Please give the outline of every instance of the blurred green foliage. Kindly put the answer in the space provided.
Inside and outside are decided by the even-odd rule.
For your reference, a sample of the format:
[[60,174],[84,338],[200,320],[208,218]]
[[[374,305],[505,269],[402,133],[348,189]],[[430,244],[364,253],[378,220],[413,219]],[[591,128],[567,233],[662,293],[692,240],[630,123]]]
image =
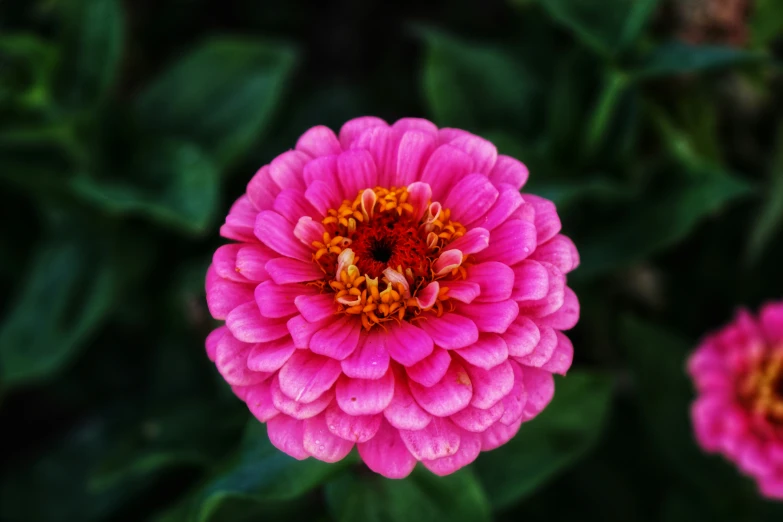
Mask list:
[[[316,521],[548,521],[771,521],[783,518],[781,507],[758,499],[752,484],[720,459],[703,455],[692,440],[688,416],[692,390],[683,370],[684,359],[704,332],[726,322],[736,307],[783,297],[783,76],[781,70],[783,3],[757,0],[740,24],[747,29],[747,42],[687,41],[670,2],[654,0],[521,0],[402,2],[343,0],[333,3],[192,0],[0,0],[0,296],[0,389],[0,520],[4,522],[309,520]],[[256,169],[293,145],[298,135],[316,123],[338,128],[345,120],[366,113],[387,118],[421,116],[482,134],[531,167],[529,190],[554,200],[584,262],[571,279],[582,304],[582,320],[573,333],[577,362],[569,376],[559,379],[553,404],[509,443],[451,477],[438,478],[419,468],[405,481],[389,481],[368,473],[354,455],[337,465],[293,460],[272,448],[264,431],[220,379],[204,355],[203,339],[213,325],[204,304],[203,275],[217,244],[220,220]]]

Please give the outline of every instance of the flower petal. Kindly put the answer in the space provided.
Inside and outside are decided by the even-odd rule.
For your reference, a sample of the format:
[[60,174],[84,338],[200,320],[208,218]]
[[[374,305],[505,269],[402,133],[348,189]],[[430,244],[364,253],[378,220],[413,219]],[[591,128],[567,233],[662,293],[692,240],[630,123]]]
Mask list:
[[565,299],[565,278],[554,265],[543,264],[547,270],[549,282],[549,288],[545,297],[537,300],[523,301],[519,301],[520,314],[534,318],[541,318],[549,315],[557,311],[563,306]]
[[433,352],[433,339],[421,329],[407,322],[401,322],[399,325],[390,327],[387,333],[386,347],[392,359],[406,366],[410,366],[422,360],[428,356]]
[[481,174],[470,174],[456,183],[443,203],[444,208],[450,209],[453,219],[467,225],[482,218],[494,204],[499,195],[498,191],[488,178]]
[[232,334],[226,333],[217,344],[215,363],[219,372],[228,384],[235,386],[247,386],[260,383],[267,379],[271,375],[268,373],[251,371],[247,365],[247,358],[253,345],[238,341]]
[[388,124],[382,119],[372,116],[365,116],[352,119],[345,123],[341,128],[339,134],[339,138],[342,148],[347,150],[354,140],[367,129],[374,127],[388,127]]
[[406,118],[402,118],[396,121],[392,126],[395,130],[404,131],[417,130],[433,136],[436,140],[438,135],[438,128],[434,123],[422,118],[417,118],[410,117]]
[[275,199],[281,188],[273,181],[270,172],[270,165],[260,168],[247,185],[247,196],[249,201],[253,206],[256,212],[260,210],[267,210],[272,208]]
[[314,353],[327,356],[337,360],[342,360],[348,357],[356,348],[358,344],[361,330],[361,324],[356,318],[346,314],[314,334],[310,341],[310,350]]
[[549,290],[549,273],[544,265],[536,261],[530,260],[525,260],[513,267],[514,279],[513,291],[511,297],[513,300],[536,300],[544,298],[547,294]]
[[561,273],[566,274],[578,267],[580,263],[580,258],[577,250],[573,242],[565,236],[559,234],[550,239],[537,247],[531,258],[537,261],[546,262],[554,265],[559,269]]
[[450,418],[454,424],[467,431],[475,433],[481,433],[500,419],[504,413],[504,402],[500,401],[488,409],[481,409],[470,405],[458,412],[450,416]]
[[332,403],[325,411],[325,420],[328,428],[331,433],[345,440],[357,443],[365,442],[373,438],[380,428],[383,418],[382,414],[372,415],[349,415],[342,411],[336,403]]
[[356,379],[343,376],[338,380],[335,391],[338,404],[343,411],[350,415],[367,415],[381,413],[390,403],[394,395],[395,381],[393,372],[389,369],[381,379]]
[[313,281],[323,278],[323,274],[313,262],[305,262],[285,257],[280,257],[271,260],[266,264],[265,268],[274,282],[280,285]]
[[508,300],[510,298],[515,282],[515,274],[513,270],[503,263],[495,262],[487,262],[470,266],[467,272],[469,281],[479,284],[480,288],[480,294],[476,300],[478,302],[496,302]]
[[514,373],[514,385],[511,391],[500,401],[504,408],[503,415],[499,418],[500,422],[506,425],[512,425],[522,417],[528,398],[527,392],[524,385],[524,373],[525,369],[516,362],[510,362]]
[[497,160],[493,168],[489,173],[489,177],[492,182],[496,184],[508,184],[514,187],[517,192],[523,187],[527,180],[529,175],[527,167],[515,158],[505,155],[498,155]]
[[516,435],[523,421],[522,418],[513,424],[508,426],[500,422],[496,423],[481,434],[482,442],[482,451],[489,451],[497,448],[508,442],[510,440]]
[[357,444],[358,453],[367,466],[373,471],[391,479],[401,479],[407,477],[415,467],[417,461],[404,444],[397,429],[393,428],[387,422],[383,421],[375,436],[367,442]]
[[281,413],[297,419],[307,419],[320,414],[334,401],[334,393],[332,389],[328,390],[311,402],[296,401],[284,394],[280,388],[279,383],[279,377],[275,376],[272,380],[270,387],[270,393],[274,405]]
[[280,370],[278,375],[281,391],[291,399],[306,403],[312,402],[333,386],[341,374],[340,363],[330,358],[313,354],[305,350],[297,350]]
[[319,415],[315,417],[309,418],[304,422],[303,444],[305,450],[312,456],[319,460],[331,463],[339,461],[346,457],[353,448],[354,443],[346,440],[331,433],[328,428],[324,415]]
[[322,215],[326,215],[329,209],[336,208],[341,202],[340,194],[337,187],[319,179],[317,179],[309,184],[305,193],[305,197],[310,204]]
[[377,170],[372,156],[368,151],[360,149],[346,150],[338,157],[337,162],[338,172],[346,197],[352,197],[360,191],[377,186]]
[[569,287],[565,287],[563,305],[557,310],[551,314],[540,318],[536,321],[541,325],[550,326],[559,330],[568,330],[572,328],[577,324],[580,314],[580,307],[578,299],[575,293]]
[[456,350],[456,353],[471,364],[487,370],[496,366],[507,360],[508,356],[508,349],[505,341],[500,335],[492,333],[481,333],[477,342],[467,347]]
[[225,223],[220,230],[221,236],[243,242],[254,242],[256,239],[253,231],[258,210],[252,203],[247,195],[243,195],[232,205],[226,218]]
[[440,476],[446,476],[472,463],[478,456],[481,450],[482,443],[480,435],[464,431],[460,435],[460,444],[457,452],[449,456],[433,460],[422,460],[422,464],[433,473]]
[[305,319],[302,315],[297,315],[287,321],[287,327],[296,347],[300,349],[309,349],[309,345],[313,335],[330,324],[338,318],[332,317],[311,323]]
[[206,289],[207,305],[211,315],[216,319],[225,319],[230,312],[241,305],[253,301],[253,286],[224,279],[217,275],[214,266],[210,266],[207,272],[205,285]]
[[480,286],[476,283],[470,281],[458,280],[448,281],[442,280],[441,283],[442,287],[448,288],[447,297],[467,304],[472,302],[481,294]]
[[498,187],[499,193],[497,200],[489,211],[479,220],[473,222],[473,226],[479,226],[491,231],[507,221],[523,204],[524,200],[517,190],[507,185],[501,185]]
[[520,315],[509,327],[503,336],[508,348],[509,355],[513,357],[521,357],[530,354],[538,344],[541,336],[538,326],[530,319]]
[[436,136],[431,133],[424,132],[416,130],[405,131],[400,138],[397,156],[397,165],[395,170],[390,178],[390,185],[398,187],[403,186],[407,186],[415,181],[417,181],[427,161],[436,147]]
[[390,357],[386,347],[387,337],[385,332],[380,331],[376,328],[367,333],[363,333],[360,337],[359,343],[355,351],[348,357],[341,362],[343,372],[349,377],[363,379],[379,379],[385,375],[389,367]]
[[433,152],[423,170],[419,181],[429,184],[432,190],[433,201],[441,200],[458,181],[473,171],[473,160],[468,154],[450,145],[442,145]]
[[422,429],[430,423],[432,417],[415,401],[410,392],[407,377],[400,371],[395,371],[395,378],[394,395],[390,403],[383,412],[386,419],[391,425],[398,429],[417,430]]
[[238,252],[243,246],[243,244],[234,243],[220,246],[215,252],[212,259],[212,265],[219,277],[241,283],[247,283],[248,281],[236,268],[236,259]]
[[339,154],[342,150],[340,143],[332,130],[322,125],[309,128],[298,140],[296,144],[296,149],[305,153],[314,158],[336,154]]
[[267,343],[259,343],[252,346],[247,359],[247,364],[248,368],[254,371],[267,372],[274,372],[280,369],[291,356],[296,349],[292,339],[289,335],[280,339]]
[[253,415],[262,423],[267,422],[280,413],[274,406],[270,390],[272,379],[266,381],[249,387],[245,399],[246,404]]
[[539,414],[550,402],[554,394],[554,378],[550,372],[538,368],[524,367],[523,372],[524,386],[528,395],[528,399],[524,409],[523,420],[530,420]]
[[455,313],[447,313],[440,317],[436,317],[431,315],[423,316],[423,320],[418,322],[418,327],[429,335],[435,344],[446,349],[455,349],[464,347],[476,342],[478,338],[479,334],[477,326],[471,319]]
[[533,351],[526,355],[515,358],[520,363],[529,366],[539,368],[543,366],[552,356],[558,343],[555,330],[549,327],[539,327],[540,339]]
[[255,301],[241,305],[230,312],[226,318],[226,325],[235,338],[243,342],[250,343],[267,342],[275,340],[288,335],[288,329],[286,325],[286,319],[271,319],[262,317]]
[[459,448],[461,430],[457,427],[447,418],[433,417],[431,422],[425,428],[416,431],[404,430],[399,430],[400,436],[406,447],[417,460],[431,460],[445,457],[455,454]]
[[213,362],[215,361],[217,345],[221,338],[229,332],[226,326],[220,326],[212,331],[207,337],[205,343],[206,347],[206,351],[209,359]]
[[491,407],[503,398],[512,390],[514,382],[514,373],[510,362],[507,361],[489,370],[485,370],[474,366],[467,366],[466,370],[473,384],[473,397],[470,404],[476,407],[486,409]]
[[270,164],[269,169],[270,177],[280,189],[294,189],[302,192],[305,188],[303,176],[303,170],[305,166],[311,158],[306,154],[299,151],[291,150],[278,155]]
[[[285,189],[278,194],[273,205],[273,210],[285,218],[290,222],[296,225],[301,217],[318,217],[318,211],[304,198],[304,192],[300,190],[290,189]],[[309,243],[304,244],[309,245]]]
[[303,460],[310,456],[305,450],[303,444],[303,433],[304,421],[298,420],[283,414],[274,417],[266,423],[268,435],[271,443],[279,450],[298,460]]
[[255,223],[254,233],[258,239],[268,247],[284,256],[308,262],[312,260],[312,250],[309,249],[298,240],[294,234],[294,224],[290,222],[276,212],[267,210],[259,213]]
[[760,309],[759,320],[761,329],[764,336],[770,343],[779,343],[783,342],[783,303],[767,303]]
[[473,167],[472,172],[478,172],[486,175],[490,173],[495,165],[498,157],[496,147],[488,140],[466,133],[449,141],[449,145],[457,148],[468,154],[473,160]]
[[528,257],[534,250],[536,246],[536,226],[528,221],[516,219],[511,219],[492,231],[489,246],[484,250],[476,254],[477,261],[499,261],[512,266]]
[[530,194],[524,194],[523,197],[525,201],[533,206],[535,210],[535,224],[537,231],[537,243],[542,244],[555,236],[561,230],[561,223],[555,207],[554,203],[544,198]]
[[279,255],[267,247],[260,244],[254,245],[243,245],[238,251],[236,259],[236,270],[244,276],[247,280],[257,282],[268,280],[270,276],[265,268],[266,263],[272,259],[277,258]]
[[460,250],[463,254],[468,255],[476,253],[486,249],[489,245],[490,235],[489,231],[483,228],[473,228],[464,235],[450,243],[447,248]]
[[336,306],[332,294],[312,294],[308,295],[299,295],[294,298],[295,307],[308,322],[316,322],[330,317],[336,314]]
[[260,312],[263,317],[272,318],[289,317],[298,311],[294,303],[294,299],[301,294],[312,295],[318,291],[314,287],[300,284],[279,285],[271,281],[265,281],[257,286],[255,290],[255,300]]
[[399,131],[386,127],[374,127],[365,130],[354,140],[350,147],[352,149],[363,149],[368,150],[373,157],[377,169],[378,179],[379,186],[391,186],[391,181],[394,175],[397,164],[397,157],[400,135]]
[[451,362],[451,357],[447,351],[437,346],[432,353],[424,359],[406,369],[406,373],[410,379],[425,386],[432,386],[442,379],[449,367]]
[[556,331],[557,341],[557,345],[551,357],[541,368],[542,369],[556,374],[565,375],[572,363],[573,359],[573,346],[569,338],[560,331]]
[[447,371],[441,380],[432,386],[426,387],[414,381],[410,381],[409,385],[411,393],[421,407],[429,413],[438,417],[446,417],[463,409],[470,403],[472,396],[472,385],[467,373],[459,363],[453,360]]
[[515,301],[509,300],[491,303],[480,303],[475,301],[470,304],[463,304],[459,306],[459,313],[471,319],[476,325],[480,332],[504,333],[519,314],[519,307]]

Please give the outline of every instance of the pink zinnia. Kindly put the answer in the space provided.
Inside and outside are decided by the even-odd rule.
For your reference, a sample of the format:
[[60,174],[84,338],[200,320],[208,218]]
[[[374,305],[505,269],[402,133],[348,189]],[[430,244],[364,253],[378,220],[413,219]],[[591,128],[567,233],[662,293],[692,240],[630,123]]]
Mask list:
[[688,369],[694,381],[698,396],[692,407],[692,418],[697,440],[705,450],[722,454],[737,465],[743,472],[756,480],[763,495],[770,498],[783,499],[783,301],[763,306],[757,321],[746,311],[740,311],[734,321],[721,330],[705,339],[689,360]]
[[205,280],[210,313],[226,323],[207,338],[207,350],[217,369],[260,422],[266,422],[271,443],[297,460],[312,456],[327,463],[343,459],[355,445],[368,468],[389,478],[407,477],[418,460],[435,473],[446,475],[472,462],[480,452],[501,446],[548,404],[554,393],[553,373],[565,374],[572,361],[573,346],[561,331],[575,326],[580,311],[576,295],[566,286],[565,275],[579,263],[574,243],[559,233],[561,226],[554,204],[537,196],[519,194],[529,174],[523,163],[498,153],[492,143],[460,129],[440,129],[424,119],[402,119],[390,126],[374,116],[347,121],[337,136],[323,125],[308,130],[291,149],[260,169],[231,209],[220,234],[237,242],[218,248]]

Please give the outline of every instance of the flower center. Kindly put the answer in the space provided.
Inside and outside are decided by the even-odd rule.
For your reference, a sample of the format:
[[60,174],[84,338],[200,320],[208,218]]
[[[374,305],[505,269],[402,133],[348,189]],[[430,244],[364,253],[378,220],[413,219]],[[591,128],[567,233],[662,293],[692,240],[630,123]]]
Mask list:
[[323,240],[314,242],[314,259],[325,274],[324,281],[313,282],[325,292],[334,291],[337,312],[358,315],[366,329],[388,320],[412,320],[427,310],[442,315],[448,296],[448,287],[437,282],[448,275],[465,276],[465,261],[460,254],[449,253],[440,259],[448,244],[465,234],[466,230],[462,225],[450,219],[450,211],[431,201],[411,201],[412,197],[407,188],[378,188],[361,190],[353,201],[345,200],[338,209],[331,209],[322,222],[325,229]]
[[783,424],[783,345],[763,356],[755,365],[752,370],[740,384],[739,391],[740,400],[749,407],[756,414],[766,418],[771,422],[778,424]]

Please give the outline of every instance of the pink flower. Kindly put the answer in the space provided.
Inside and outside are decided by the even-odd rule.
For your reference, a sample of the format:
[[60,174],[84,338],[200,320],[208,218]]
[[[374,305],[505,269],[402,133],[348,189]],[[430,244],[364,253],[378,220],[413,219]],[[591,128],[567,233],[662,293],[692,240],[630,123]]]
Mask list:
[[763,495],[770,498],[783,499],[783,302],[768,303],[763,307],[757,320],[746,311],[740,311],[733,323],[706,338],[690,358],[688,368],[694,382],[698,395],[691,412],[697,441],[706,451],[719,453],[735,463],[743,472],[756,480]]
[[518,193],[529,175],[524,164],[500,154],[490,142],[462,130],[440,129],[425,119],[402,119],[390,126],[374,116],[349,120],[337,135],[322,125],[308,130],[291,149],[260,169],[231,209],[220,234],[237,242],[219,247],[205,279],[210,313],[226,323],[207,338],[207,351],[218,370],[259,421],[266,423],[273,445],[299,460],[312,456],[328,463],[343,459],[355,445],[368,468],[389,478],[405,478],[419,460],[434,473],[446,475],[472,462],[483,451],[502,445],[548,404],[554,393],[553,373],[565,374],[572,362],[573,346],[561,331],[574,327],[580,313],[577,299],[564,277],[580,263],[574,244],[559,233],[561,226],[554,204],[542,198]]

